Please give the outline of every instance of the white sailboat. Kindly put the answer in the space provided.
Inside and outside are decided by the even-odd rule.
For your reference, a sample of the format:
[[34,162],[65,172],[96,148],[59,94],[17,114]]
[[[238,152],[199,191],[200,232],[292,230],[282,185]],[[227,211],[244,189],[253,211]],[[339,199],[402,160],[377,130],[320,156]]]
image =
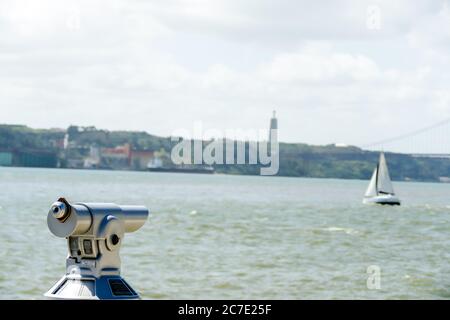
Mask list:
[[363,203],[368,204],[372,203],[375,204],[396,205],[400,205],[400,199],[395,195],[391,181],[385,157],[383,152],[382,152],[377,166],[374,171],[368,187],[364,198]]

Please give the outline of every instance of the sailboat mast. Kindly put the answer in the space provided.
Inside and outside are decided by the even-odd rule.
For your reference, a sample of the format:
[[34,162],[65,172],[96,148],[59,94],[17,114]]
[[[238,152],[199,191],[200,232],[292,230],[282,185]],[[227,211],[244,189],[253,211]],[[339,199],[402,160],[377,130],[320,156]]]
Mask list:
[[375,187],[376,195],[379,195],[378,190],[378,183],[379,167],[379,161],[376,168],[376,174]]

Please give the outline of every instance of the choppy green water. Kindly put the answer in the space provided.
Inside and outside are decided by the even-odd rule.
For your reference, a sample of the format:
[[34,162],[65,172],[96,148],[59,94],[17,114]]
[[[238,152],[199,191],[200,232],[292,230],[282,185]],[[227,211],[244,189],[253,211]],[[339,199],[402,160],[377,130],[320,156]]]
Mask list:
[[[0,298],[39,299],[65,271],[66,241],[52,236],[46,226],[46,215],[50,205],[60,196],[65,196],[72,201],[111,202],[122,204],[145,204],[151,211],[152,215],[146,225],[135,234],[127,234],[122,250],[122,275],[147,299],[289,299],[399,299],[438,299],[450,297],[450,185],[421,183],[395,183],[394,187],[404,203],[401,207],[364,206],[360,202],[368,182],[359,181],[157,173],[0,168]],[[381,267],[381,290],[367,289],[367,268],[372,265]]]

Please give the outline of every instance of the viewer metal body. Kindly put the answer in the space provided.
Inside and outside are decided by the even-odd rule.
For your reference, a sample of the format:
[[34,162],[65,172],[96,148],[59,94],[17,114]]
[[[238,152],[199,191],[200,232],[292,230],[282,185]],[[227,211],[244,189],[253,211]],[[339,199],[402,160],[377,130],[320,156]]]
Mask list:
[[149,213],[147,208],[143,206],[122,206],[111,203],[80,203],[70,204],[63,197],[52,205],[47,217],[47,223],[50,230],[55,236],[67,238],[69,253],[66,260],[66,274],[44,295],[50,298],[75,299],[136,299],[140,297],[120,275],[120,269],[121,263],[119,255],[119,251],[126,232],[134,232],[144,225]]

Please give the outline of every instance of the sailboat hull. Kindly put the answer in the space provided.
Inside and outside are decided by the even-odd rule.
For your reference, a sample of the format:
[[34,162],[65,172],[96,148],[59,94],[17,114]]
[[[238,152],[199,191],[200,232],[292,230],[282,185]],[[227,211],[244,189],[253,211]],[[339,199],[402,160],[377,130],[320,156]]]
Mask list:
[[379,195],[377,196],[368,198],[364,198],[363,203],[366,204],[371,204],[390,205],[400,205],[401,203],[399,198],[394,195]]

